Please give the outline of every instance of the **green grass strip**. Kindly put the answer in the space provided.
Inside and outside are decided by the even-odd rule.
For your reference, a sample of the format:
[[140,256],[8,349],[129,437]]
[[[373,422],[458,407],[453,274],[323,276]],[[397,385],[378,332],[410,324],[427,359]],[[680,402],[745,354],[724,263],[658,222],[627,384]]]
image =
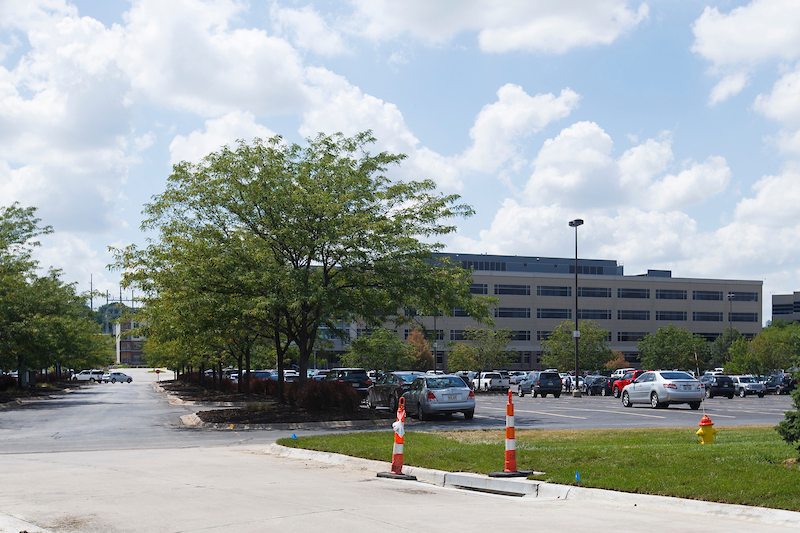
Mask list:
[[[517,469],[544,471],[544,475],[530,478],[567,485],[576,485],[575,472],[580,472],[580,486],[613,490],[800,511],[800,470],[796,461],[797,451],[784,442],[771,426],[719,428],[714,444],[701,445],[692,428],[675,428],[555,431],[551,430],[517,430],[516,435]],[[455,472],[487,473],[504,469],[504,430],[481,430],[429,433],[409,432],[404,435],[404,464]],[[281,445],[336,453],[390,462],[392,453],[393,432],[381,431],[317,436],[278,440]]]

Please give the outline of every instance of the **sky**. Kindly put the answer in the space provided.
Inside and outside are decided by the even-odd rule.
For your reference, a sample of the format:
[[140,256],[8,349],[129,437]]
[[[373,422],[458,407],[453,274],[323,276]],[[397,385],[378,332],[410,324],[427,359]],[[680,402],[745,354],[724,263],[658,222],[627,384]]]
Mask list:
[[476,214],[458,222],[458,232],[442,239],[448,252],[560,257],[574,256],[574,232],[567,221],[585,219],[578,231],[579,257],[618,260],[628,276],[660,268],[681,277],[763,280],[764,321],[771,319],[771,296],[800,290],[800,4],[797,0],[403,0],[251,0],[0,0],[0,205],[34,206],[43,223],[54,227],[35,254],[42,266],[62,269],[64,281],[119,296],[119,273],[108,268],[114,259],[108,247],[144,246],[146,235],[140,230],[143,206],[163,190],[174,163],[198,160],[228,144],[276,135],[299,144],[321,132],[351,135],[370,129],[378,139],[375,148],[409,156],[390,176],[396,180],[433,179],[443,194],[459,194]]

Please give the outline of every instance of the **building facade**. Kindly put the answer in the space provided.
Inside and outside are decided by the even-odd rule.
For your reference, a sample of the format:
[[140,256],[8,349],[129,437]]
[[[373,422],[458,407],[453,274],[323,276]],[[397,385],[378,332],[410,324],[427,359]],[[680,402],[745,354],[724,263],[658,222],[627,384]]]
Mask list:
[[790,294],[772,296],[772,316],[773,320],[778,319],[788,322],[793,322],[800,321],[800,292],[795,292]]
[[[731,326],[750,339],[762,331],[762,282],[757,280],[738,280],[674,278],[669,270],[649,270],[646,274],[626,276],[617,261],[578,259],[578,320],[594,320],[609,333],[607,340],[611,350],[620,350],[633,367],[639,362],[638,342],[668,323],[702,336],[712,342]],[[510,328],[513,337],[509,347],[519,353],[519,361],[512,366],[519,369],[539,369],[543,342],[564,320],[575,321],[575,259],[558,258],[456,254],[442,254],[463,267],[473,269],[472,293],[497,297],[499,302],[494,311],[495,328]],[[447,343],[461,340],[465,328],[478,325],[461,310],[455,309],[452,317],[437,316],[435,329],[433,317],[416,317],[430,331],[437,330],[437,367],[446,365]],[[401,327],[399,335],[406,338],[411,328]]]

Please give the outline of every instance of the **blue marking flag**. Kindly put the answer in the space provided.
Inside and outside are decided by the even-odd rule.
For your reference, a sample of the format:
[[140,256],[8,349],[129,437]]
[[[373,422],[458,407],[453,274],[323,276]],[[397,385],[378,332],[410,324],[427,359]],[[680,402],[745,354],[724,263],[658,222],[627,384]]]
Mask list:
[[575,480],[576,482],[580,482],[580,478],[579,473],[576,469]]
[[291,437],[293,439],[297,439],[297,438],[296,434],[293,433]]

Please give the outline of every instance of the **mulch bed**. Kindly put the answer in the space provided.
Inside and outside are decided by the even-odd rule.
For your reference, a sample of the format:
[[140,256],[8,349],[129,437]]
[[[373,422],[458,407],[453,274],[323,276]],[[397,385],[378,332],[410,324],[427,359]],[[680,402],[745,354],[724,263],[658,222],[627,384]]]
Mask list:
[[12,388],[4,391],[0,391],[0,404],[8,403],[18,399],[35,398],[46,398],[53,394],[57,394],[66,389],[74,389],[79,388],[81,384],[74,382],[65,381],[63,382],[57,382],[49,383],[44,385],[38,384],[34,387],[26,389],[22,389]]
[[184,401],[213,402],[242,402],[250,404],[242,408],[218,409],[196,412],[197,416],[205,423],[230,424],[269,424],[340,421],[396,419],[396,413],[378,409],[372,410],[362,407],[351,412],[333,411],[314,411],[287,404],[278,404],[269,396],[262,394],[247,394],[206,389],[195,383],[187,383],[180,381],[165,381],[160,383],[164,389],[178,396]]

